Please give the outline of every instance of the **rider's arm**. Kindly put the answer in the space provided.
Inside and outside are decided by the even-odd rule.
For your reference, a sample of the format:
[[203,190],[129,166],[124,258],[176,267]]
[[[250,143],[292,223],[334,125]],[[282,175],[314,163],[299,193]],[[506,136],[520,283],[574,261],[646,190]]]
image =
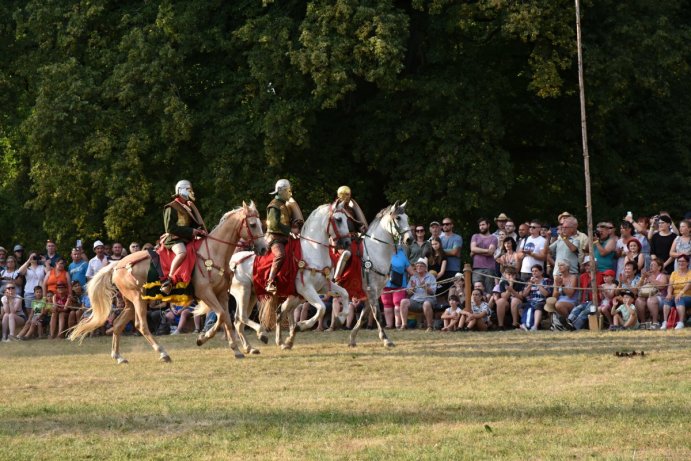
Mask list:
[[178,215],[177,211],[170,206],[167,206],[164,211],[164,223],[166,232],[175,236],[180,237],[184,239],[191,240],[194,238],[194,228],[185,226],[180,226],[177,224],[178,220]]

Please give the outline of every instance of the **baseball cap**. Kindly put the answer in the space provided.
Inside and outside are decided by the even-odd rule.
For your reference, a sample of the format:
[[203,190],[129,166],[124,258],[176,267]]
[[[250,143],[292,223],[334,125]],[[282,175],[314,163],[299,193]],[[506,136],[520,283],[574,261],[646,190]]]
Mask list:
[[93,245],[93,249],[95,249],[99,246],[104,246],[103,242],[99,240],[96,240]]
[[603,275],[606,276],[616,277],[614,276],[616,275],[614,271],[615,270],[610,269],[605,271],[604,271]]
[[437,221],[432,221],[430,224],[430,226],[440,226],[440,223]]
[[572,217],[572,214],[567,211],[564,211],[558,215],[557,222],[561,220],[564,217]]
[[24,251],[24,249],[22,245],[18,244],[14,246],[13,251],[14,252]]

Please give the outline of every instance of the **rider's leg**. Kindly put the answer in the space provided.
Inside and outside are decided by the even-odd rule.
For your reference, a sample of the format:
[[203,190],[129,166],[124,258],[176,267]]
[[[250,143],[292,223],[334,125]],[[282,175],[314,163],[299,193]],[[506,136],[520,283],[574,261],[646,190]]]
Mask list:
[[343,250],[336,265],[336,268],[333,276],[333,280],[336,281],[342,276],[346,266],[351,256],[351,252],[348,250]]
[[274,257],[270,271],[270,272],[265,290],[270,293],[275,293],[277,289],[274,283],[274,280],[279,271],[282,266],[285,259],[285,244],[279,241],[275,241],[271,246],[271,250]]
[[186,255],[186,247],[184,243],[177,243],[170,249],[174,252],[175,256],[172,261],[167,279],[162,284],[160,289],[164,294],[168,294],[172,291],[173,285],[173,277],[176,270],[177,270],[184,260]]

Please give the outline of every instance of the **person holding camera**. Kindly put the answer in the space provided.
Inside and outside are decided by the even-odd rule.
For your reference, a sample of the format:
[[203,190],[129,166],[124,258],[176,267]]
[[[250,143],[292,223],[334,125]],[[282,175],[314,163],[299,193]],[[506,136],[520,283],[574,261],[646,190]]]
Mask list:
[[661,214],[653,218],[653,227],[650,232],[657,226],[658,231],[654,233],[650,239],[651,249],[651,258],[659,261],[662,265],[662,269],[665,274],[670,275],[674,269],[674,258],[670,256],[670,252],[677,235],[671,231],[672,224],[672,220],[669,215]]
[[617,239],[613,231],[614,227],[611,221],[603,221],[598,224],[593,236],[594,257],[597,263],[598,271],[603,273],[608,270],[614,270],[616,275],[617,265],[617,258],[616,247]]
[[41,286],[46,275],[45,266],[39,263],[39,256],[35,251],[30,253],[30,255],[26,262],[19,268],[19,273],[25,278],[24,293],[24,305],[26,309],[30,308],[35,295],[34,290],[36,286]]

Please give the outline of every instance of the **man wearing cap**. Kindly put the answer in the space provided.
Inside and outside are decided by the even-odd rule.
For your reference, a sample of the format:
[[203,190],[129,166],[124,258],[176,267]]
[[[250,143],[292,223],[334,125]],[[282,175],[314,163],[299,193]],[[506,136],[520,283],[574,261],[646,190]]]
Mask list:
[[429,230],[431,235],[428,241],[430,241],[435,237],[440,238],[441,234],[441,224],[437,221],[432,221],[429,226]]
[[428,331],[432,331],[434,309],[436,302],[435,294],[437,287],[436,278],[428,272],[428,259],[423,257],[418,259],[415,263],[415,272],[408,281],[407,288],[409,298],[401,300],[400,307],[401,318],[406,319],[409,311],[416,313],[423,313]]
[[206,236],[207,232],[204,222],[195,204],[195,196],[191,182],[187,180],[180,180],[176,184],[172,201],[164,206],[164,226],[165,232],[162,243],[168,249],[172,251],[175,255],[171,263],[168,275],[162,283],[160,289],[161,293],[168,294],[172,291],[174,274],[186,258],[186,244],[198,237]]
[[86,277],[87,281],[94,277],[97,272],[101,269],[109,264],[105,251],[104,244],[100,240],[96,240],[93,245],[95,256],[89,260],[89,261],[86,273]]
[[617,239],[613,231],[614,227],[612,222],[608,221],[603,221],[597,224],[597,228],[593,239],[594,257],[597,263],[599,271],[614,270],[616,275],[616,241]]
[[497,230],[491,235],[494,235],[498,237],[500,232],[504,231],[506,236],[505,226],[507,221],[511,220],[510,219],[505,213],[500,213],[494,220],[494,221],[497,226]]
[[18,244],[14,246],[13,251],[16,260],[19,266],[25,262],[24,257],[24,249],[22,245]]
[[292,197],[292,187],[290,183],[287,179],[279,179],[275,186],[275,190],[271,193],[274,197],[267,207],[267,239],[274,257],[265,289],[269,293],[276,293],[277,289],[274,280],[283,264],[285,257],[285,248],[292,231],[299,233],[303,223],[303,217],[298,204]]

